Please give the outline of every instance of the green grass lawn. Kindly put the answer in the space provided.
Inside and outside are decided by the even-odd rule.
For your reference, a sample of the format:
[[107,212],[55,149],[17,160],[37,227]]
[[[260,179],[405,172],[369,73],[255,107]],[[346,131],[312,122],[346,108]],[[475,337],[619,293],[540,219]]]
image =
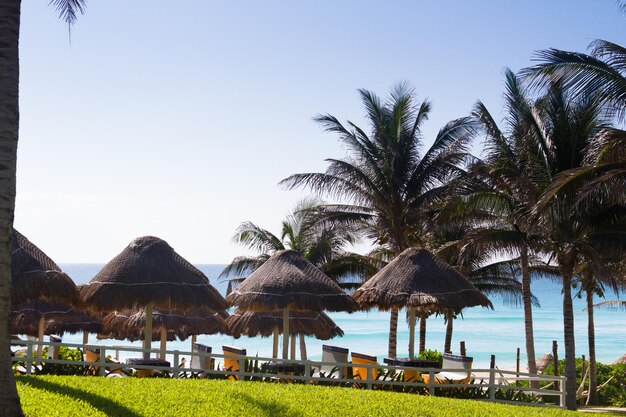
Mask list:
[[292,417],[351,416],[422,416],[445,417],[470,416],[564,416],[580,416],[584,414],[551,409],[494,404],[468,400],[458,400],[389,392],[288,384],[276,384],[252,382],[235,382],[226,380],[109,378],[68,376],[17,377],[18,388],[24,411],[28,417],[79,416],[111,416],[116,417],[181,416],[288,416]]

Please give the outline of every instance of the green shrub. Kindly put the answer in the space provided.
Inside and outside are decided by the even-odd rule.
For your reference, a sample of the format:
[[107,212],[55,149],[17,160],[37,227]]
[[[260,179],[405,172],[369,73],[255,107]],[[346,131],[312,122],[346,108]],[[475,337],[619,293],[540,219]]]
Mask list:
[[419,354],[419,359],[427,360],[432,361],[437,361],[439,364],[440,367],[442,365],[443,357],[443,356],[439,351],[435,350],[432,350],[428,349],[430,350],[425,350]]

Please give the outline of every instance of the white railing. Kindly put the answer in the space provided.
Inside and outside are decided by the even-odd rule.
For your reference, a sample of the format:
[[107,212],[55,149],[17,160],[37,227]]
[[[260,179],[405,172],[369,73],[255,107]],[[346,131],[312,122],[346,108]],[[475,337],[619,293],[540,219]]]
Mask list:
[[[205,376],[224,377],[231,377],[238,380],[253,379],[300,381],[307,383],[329,382],[351,386],[361,386],[367,389],[383,386],[399,386],[436,397],[438,389],[446,388],[460,390],[476,387],[477,400],[523,405],[532,405],[564,408],[565,400],[565,377],[524,373],[520,372],[495,369],[472,369],[470,383],[438,383],[435,377],[438,372],[453,372],[466,373],[467,369],[420,368],[382,364],[360,364],[284,359],[190,351],[166,350],[165,354],[171,359],[171,366],[129,364],[107,361],[107,356],[119,358],[121,352],[131,352],[143,357],[145,353],[158,354],[163,352],[159,349],[148,349],[126,346],[109,346],[66,343],[42,342],[47,348],[64,346],[69,348],[94,351],[99,349],[99,359],[95,362],[81,361],[40,358],[33,355],[39,342],[30,340],[11,340],[12,345],[26,347],[26,356],[13,356],[13,362],[24,362],[24,374],[35,374],[39,363],[91,367],[99,375],[106,376],[108,372],[128,370],[149,370],[162,372],[173,378],[185,377],[201,373]],[[217,362],[215,369],[201,368],[179,368],[180,359],[185,356],[191,358],[195,356],[200,358],[200,363],[205,363],[206,358],[223,359],[233,359],[238,362],[239,370],[222,369]],[[293,364],[299,364],[305,370],[300,374],[273,373],[256,370],[248,371],[250,364],[255,362],[259,364],[265,362]],[[338,373],[344,373],[343,369],[354,368],[366,369],[367,379],[348,378],[338,375],[314,374],[314,370],[319,370],[322,366],[338,368]],[[400,371],[411,371],[430,376],[427,383],[400,380]],[[532,395],[539,401],[528,402],[512,399],[497,398],[497,392]],[[538,389],[517,385],[518,382],[548,382],[547,386]],[[561,405],[543,404],[543,397],[556,397]],[[379,375],[373,378],[375,372]]]

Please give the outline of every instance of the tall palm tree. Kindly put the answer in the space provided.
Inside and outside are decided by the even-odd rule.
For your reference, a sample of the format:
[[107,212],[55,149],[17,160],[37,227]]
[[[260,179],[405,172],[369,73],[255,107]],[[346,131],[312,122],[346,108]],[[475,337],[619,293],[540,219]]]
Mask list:
[[[327,159],[328,166],[325,172],[296,174],[280,182],[289,187],[307,186],[315,192],[343,199],[347,204],[327,205],[327,210],[333,214],[332,220],[350,222],[364,232],[366,236],[387,249],[395,256],[410,246],[423,246],[425,238],[425,211],[432,202],[445,197],[447,180],[456,176],[468,157],[466,146],[475,129],[475,123],[468,117],[451,121],[440,130],[431,147],[422,155],[421,127],[428,116],[431,106],[427,100],[417,104],[413,90],[404,83],[393,88],[388,99],[384,102],[372,92],[363,89],[359,90],[371,131],[370,135],[363,129],[349,121],[345,127],[336,117],[328,114],[316,116],[315,120],[329,132],[335,133],[348,150],[348,156],[343,159]],[[398,311],[392,308],[390,320],[389,357],[396,357],[396,346]]]
[[[0,57],[0,125],[0,196],[2,200],[0,211],[0,374],[0,409],[3,416],[23,416],[13,375],[11,359],[9,355],[10,347],[10,339],[8,326],[11,309],[11,263],[10,250],[15,204],[17,146],[19,125],[19,105],[18,101],[19,83],[19,43],[21,0],[7,0],[0,3]],[[53,0],[49,2],[54,5],[61,18],[70,25],[76,20],[77,14],[84,12],[84,0]]]
[[[475,266],[469,271],[481,272],[482,265],[476,262],[489,257],[507,255],[510,261],[501,264],[496,264],[482,272],[487,274],[503,273],[507,270],[521,274],[521,292],[524,315],[527,362],[530,373],[537,373],[535,356],[530,275],[533,265],[536,269],[541,265],[530,261],[539,250],[541,240],[533,224],[528,221],[529,214],[542,191],[543,185],[534,175],[535,158],[526,145],[529,136],[541,135],[541,130],[531,103],[517,76],[510,70],[505,71],[505,98],[506,130],[501,129],[485,106],[479,100],[474,108],[473,115],[479,122],[485,135],[485,154],[482,159],[476,158],[469,170],[468,175],[461,177],[456,185],[457,189],[441,214],[443,221],[469,225],[462,238],[465,248],[458,256],[466,258],[464,263]],[[512,266],[510,262],[519,262],[519,267]],[[539,385],[533,381],[534,387]]]
[[572,280],[576,270],[584,264],[590,265],[599,276],[603,273],[603,254],[608,253],[624,243],[623,208],[618,205],[588,205],[580,209],[576,190],[554,190],[553,186],[559,175],[571,169],[582,167],[585,163],[585,153],[599,133],[608,127],[602,103],[593,96],[572,95],[558,82],[551,85],[545,96],[537,102],[537,112],[543,134],[534,138],[535,142],[528,143],[536,150],[543,167],[543,176],[550,182],[533,210],[534,217],[544,227],[548,254],[556,261],[563,283],[563,304],[566,388],[566,406],[570,409],[576,409],[576,384],[574,322],[572,302]]
[[359,242],[359,237],[343,224],[333,224],[321,221],[323,213],[319,208],[321,201],[309,198],[300,201],[282,223],[279,237],[250,221],[240,224],[233,238],[234,241],[256,252],[256,256],[238,256],[221,272],[220,277],[235,276],[230,282],[239,282],[243,280],[242,276],[248,275],[259,267],[277,251],[291,249],[302,253],[307,259],[344,288],[348,289],[357,287],[363,279],[376,272],[377,261],[371,258],[347,251],[345,247]]

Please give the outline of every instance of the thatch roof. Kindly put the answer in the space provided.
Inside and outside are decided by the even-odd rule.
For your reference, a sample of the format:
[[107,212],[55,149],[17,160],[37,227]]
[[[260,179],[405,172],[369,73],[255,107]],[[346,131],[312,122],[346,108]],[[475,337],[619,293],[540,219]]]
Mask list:
[[615,360],[612,364],[612,365],[616,365],[620,363],[626,363],[626,353],[619,358]]
[[65,333],[74,334],[82,332],[95,333],[99,333],[102,328],[102,314],[83,311],[76,311],[74,310],[65,315],[46,320],[45,329],[45,334],[55,334],[62,335]]
[[[282,312],[247,312],[238,310],[226,320],[233,337],[238,338],[242,335],[250,337],[260,336],[267,337],[273,334],[275,327],[282,335],[283,320],[283,316]],[[337,336],[343,336],[344,333],[326,313],[322,312],[290,312],[289,317],[289,332],[292,334],[297,334],[316,337],[318,339],[327,340]]]
[[552,354],[548,353],[547,353],[542,356],[542,357],[537,360],[536,361],[537,372],[543,372],[544,369],[554,362],[554,358]]
[[40,301],[61,302],[74,305],[78,300],[78,294],[76,286],[69,276],[61,271],[60,267],[42,251],[14,228],[11,245],[11,269],[12,283],[11,292],[12,304],[16,305]]
[[292,250],[283,250],[275,253],[264,263],[232,291],[227,297],[228,304],[237,306],[246,311],[273,311],[287,308],[297,311],[353,311],[358,308],[354,300],[343,292],[337,283],[323,273],[299,253]]
[[154,307],[166,310],[186,310],[192,308],[210,308],[214,310],[224,310],[227,306],[225,300],[214,287],[210,285],[207,277],[190,263],[177,254],[166,242],[156,237],[148,236],[135,239],[118,255],[105,265],[102,269],[81,292],[84,303],[94,310],[107,311],[136,310],[153,303]]
[[367,309],[376,307],[382,310],[393,308],[418,307],[422,310],[428,309],[437,310],[444,308],[458,310],[466,307],[477,306],[492,307],[491,302],[464,277],[450,266],[427,251],[422,249],[409,248],[403,252],[355,291],[353,297],[361,307]]
[[[153,310],[153,341],[160,340],[160,334],[161,328],[166,328],[169,341],[174,340],[177,336],[181,341],[192,335],[221,333],[228,334],[228,327],[223,317],[228,313],[197,309],[185,312]],[[98,338],[127,339],[132,341],[143,340],[144,330],[146,323],[146,317],[145,310],[109,313],[103,320],[102,330]]]
[[18,305],[14,305],[11,313],[10,330],[10,334],[23,334],[35,337],[38,337],[39,322],[42,317],[44,320],[56,318],[61,318],[67,314],[71,314],[74,310],[70,307],[64,304],[39,301],[33,303]]

